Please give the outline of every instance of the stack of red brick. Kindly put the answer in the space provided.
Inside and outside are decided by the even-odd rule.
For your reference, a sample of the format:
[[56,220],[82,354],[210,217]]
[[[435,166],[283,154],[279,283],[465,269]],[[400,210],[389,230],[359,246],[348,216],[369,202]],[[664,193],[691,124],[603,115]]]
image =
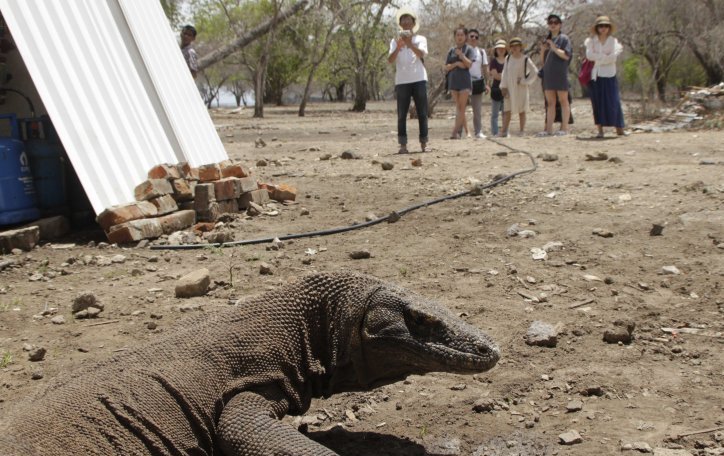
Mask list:
[[242,165],[228,161],[217,164],[210,164],[192,169],[187,163],[157,165],[148,172],[148,179],[134,188],[136,202],[108,208],[97,217],[97,221],[104,230],[110,242],[122,244],[155,238],[188,228],[198,221],[213,222],[223,213],[234,213],[248,208],[251,203],[262,205],[272,198],[278,200],[295,200],[296,189],[283,185],[277,187],[266,184],[259,184]]

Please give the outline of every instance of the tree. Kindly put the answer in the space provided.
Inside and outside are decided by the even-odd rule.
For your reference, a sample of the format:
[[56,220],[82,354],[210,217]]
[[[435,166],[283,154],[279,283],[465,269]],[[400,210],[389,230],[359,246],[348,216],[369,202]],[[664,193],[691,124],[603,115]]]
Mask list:
[[354,104],[352,110],[356,112],[363,112],[366,108],[366,103],[369,98],[369,90],[371,75],[379,66],[375,65],[375,59],[379,60],[380,55],[386,53],[387,47],[383,39],[384,31],[388,30],[382,23],[386,8],[391,4],[391,0],[374,0],[370,1],[344,0],[334,0],[333,7],[339,14],[342,25],[339,33],[346,37],[351,55],[353,68],[353,79],[355,94]]
[[320,9],[314,14],[307,15],[311,22],[313,31],[313,35],[309,38],[311,46],[311,51],[308,66],[307,78],[303,94],[297,114],[301,117],[305,116],[306,105],[310,97],[311,89],[315,74],[320,66],[327,56],[336,30],[338,27],[338,15],[330,10]]

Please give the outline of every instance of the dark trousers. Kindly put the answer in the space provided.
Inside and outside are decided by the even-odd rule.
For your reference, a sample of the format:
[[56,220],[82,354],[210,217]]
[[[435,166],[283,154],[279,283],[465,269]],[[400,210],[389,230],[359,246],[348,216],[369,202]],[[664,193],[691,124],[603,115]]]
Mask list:
[[419,123],[419,137],[421,143],[428,143],[428,106],[426,81],[419,81],[414,83],[400,84],[395,86],[397,102],[398,126],[398,143],[401,145],[407,145],[407,137],[406,122],[411,100],[414,99]]

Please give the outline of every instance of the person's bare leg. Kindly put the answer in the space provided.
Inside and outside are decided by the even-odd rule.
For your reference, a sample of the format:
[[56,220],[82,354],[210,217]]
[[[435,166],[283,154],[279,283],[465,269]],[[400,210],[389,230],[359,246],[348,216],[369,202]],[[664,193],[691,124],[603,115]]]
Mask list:
[[520,132],[521,136],[523,135],[525,131],[526,119],[526,114],[525,112],[521,112],[520,114],[519,112],[519,120]]
[[455,119],[453,127],[451,134],[450,139],[458,139],[460,131],[459,124],[459,116],[458,109],[460,94],[460,92],[455,90],[451,90],[451,94],[455,107]]
[[[568,133],[568,127],[570,116],[570,106],[568,98],[568,91],[557,91],[557,95],[561,105],[561,130]],[[555,102],[554,104],[554,116],[555,114]]]
[[467,127],[466,115],[466,111],[469,94],[467,91],[462,91],[458,93],[457,108],[457,116],[456,120],[459,122],[458,126],[458,130],[464,128],[466,135],[469,135]]
[[555,119],[556,97],[556,91],[552,90],[548,90],[544,91],[547,104],[546,117],[545,126],[545,130],[550,136],[553,132],[553,124]]
[[503,127],[500,136],[504,137],[508,135],[509,129],[510,124],[512,115],[511,116],[511,111],[504,111],[503,114]]

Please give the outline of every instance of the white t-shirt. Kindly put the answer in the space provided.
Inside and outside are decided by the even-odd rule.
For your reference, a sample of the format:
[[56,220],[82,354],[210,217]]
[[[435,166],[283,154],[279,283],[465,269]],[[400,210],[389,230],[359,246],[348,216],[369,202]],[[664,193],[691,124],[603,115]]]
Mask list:
[[[418,82],[421,81],[427,81],[427,73],[421,58],[420,58],[410,49],[405,47],[397,54],[396,61],[396,66],[395,85]],[[423,52],[423,57],[428,55],[427,41],[426,38],[420,35],[413,35],[412,42],[419,49]],[[397,48],[397,39],[391,39],[389,53],[392,54]]]
[[488,59],[487,54],[485,50],[480,48],[474,48],[475,58],[469,70],[472,78],[474,79],[478,79],[482,78],[483,74],[482,70],[483,66],[488,66]]

